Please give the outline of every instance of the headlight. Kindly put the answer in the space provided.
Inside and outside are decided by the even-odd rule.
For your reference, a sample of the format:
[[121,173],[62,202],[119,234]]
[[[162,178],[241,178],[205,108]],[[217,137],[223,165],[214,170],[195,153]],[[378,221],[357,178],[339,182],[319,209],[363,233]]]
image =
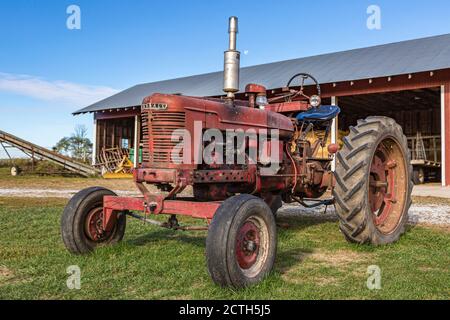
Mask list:
[[263,107],[269,104],[266,96],[264,95],[257,95],[256,100],[255,102],[257,106],[262,107]]
[[320,96],[316,95],[314,95],[310,97],[310,105],[315,108],[319,107],[321,104],[321,100]]

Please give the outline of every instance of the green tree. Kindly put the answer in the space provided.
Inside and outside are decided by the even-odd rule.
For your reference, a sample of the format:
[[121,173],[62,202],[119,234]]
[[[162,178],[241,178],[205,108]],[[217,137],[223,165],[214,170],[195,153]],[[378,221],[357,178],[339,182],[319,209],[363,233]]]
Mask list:
[[53,150],[59,153],[66,155],[68,155],[70,147],[70,139],[69,137],[65,137],[63,138],[57,142],[57,143],[53,148]]
[[83,125],[77,125],[74,132],[70,137],[65,137],[60,140],[53,148],[53,150],[60,153],[81,161],[86,162],[90,161],[92,150],[93,144],[87,136],[87,128]]

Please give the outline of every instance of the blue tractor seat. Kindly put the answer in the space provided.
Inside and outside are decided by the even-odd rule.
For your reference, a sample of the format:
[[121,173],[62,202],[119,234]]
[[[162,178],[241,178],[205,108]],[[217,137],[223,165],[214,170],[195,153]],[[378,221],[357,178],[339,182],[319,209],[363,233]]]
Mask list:
[[312,108],[309,110],[301,113],[296,116],[297,120],[302,121],[316,122],[321,121],[329,121],[333,119],[339,114],[341,110],[338,106],[331,106],[321,105],[320,107],[316,108]]

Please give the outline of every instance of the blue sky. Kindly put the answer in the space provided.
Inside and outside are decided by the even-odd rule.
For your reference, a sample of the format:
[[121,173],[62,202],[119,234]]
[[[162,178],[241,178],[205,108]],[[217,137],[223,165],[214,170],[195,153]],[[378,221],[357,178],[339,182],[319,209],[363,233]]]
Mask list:
[[[164,0],[0,0],[0,129],[47,147],[54,145],[61,137],[69,135],[77,124],[84,124],[92,129],[92,115],[72,117],[71,112],[135,84],[221,70],[224,51],[227,45],[227,18],[232,15],[238,16],[240,21],[238,48],[244,53],[241,65],[245,66],[435,35],[450,33],[448,18],[450,4],[448,0],[421,1],[413,0],[339,0],[291,1],[247,0],[236,1]],[[382,30],[369,30],[366,26],[368,5],[376,4],[381,8]],[[81,8],[81,30],[70,30],[66,27],[67,7],[74,4]]]

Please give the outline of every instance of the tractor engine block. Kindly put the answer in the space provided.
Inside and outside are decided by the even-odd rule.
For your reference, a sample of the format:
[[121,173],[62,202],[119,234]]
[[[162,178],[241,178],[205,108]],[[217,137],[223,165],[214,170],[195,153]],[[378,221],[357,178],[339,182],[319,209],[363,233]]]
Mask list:
[[[242,193],[257,194],[290,194],[303,198],[316,198],[321,196],[328,188],[330,159],[312,159],[313,147],[306,141],[299,141],[300,134],[290,118],[274,112],[247,107],[245,101],[236,101],[233,107],[226,106],[220,101],[170,95],[157,94],[146,98],[142,107],[142,125],[143,165],[133,173],[137,182],[144,182],[156,185],[162,190],[170,190],[177,185],[180,191],[192,185],[195,198],[200,201],[222,201],[233,195]],[[231,144],[232,163],[228,163],[230,141],[227,141],[227,133],[231,130],[255,132],[252,140],[246,135],[244,141],[240,144],[233,140]],[[270,174],[264,173],[264,169],[273,164],[264,163],[261,158],[261,151],[277,157],[276,170]],[[210,154],[212,161],[205,163],[203,151],[209,148],[214,151]],[[213,129],[216,133],[214,137],[205,138],[205,131]],[[278,134],[277,140],[269,136],[269,130],[276,130]],[[239,155],[246,161],[240,162],[236,161]],[[266,139],[260,140],[262,134]]]

